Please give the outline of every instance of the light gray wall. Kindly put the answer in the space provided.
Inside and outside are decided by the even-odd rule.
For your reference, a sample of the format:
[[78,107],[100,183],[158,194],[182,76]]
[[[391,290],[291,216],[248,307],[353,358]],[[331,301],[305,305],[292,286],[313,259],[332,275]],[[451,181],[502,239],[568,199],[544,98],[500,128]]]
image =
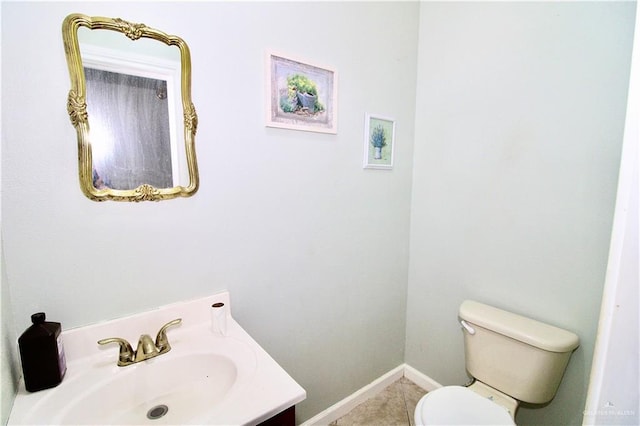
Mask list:
[[[456,311],[463,298],[475,298],[571,329],[583,339],[555,401],[544,409],[520,411],[519,423],[577,424],[581,418],[606,262],[624,114],[634,3],[306,3],[72,3],[2,3],[2,222],[6,262],[2,298],[10,285],[12,305],[2,313],[3,340],[16,338],[10,320],[21,333],[33,312],[41,309],[70,328],[143,310],[166,303],[230,289],[236,318],[308,391],[308,400],[299,407],[299,420],[309,418],[403,361],[446,384],[466,382]],[[77,183],[75,133],[64,110],[69,85],[60,33],[61,20],[70,12],[123,17],[178,34],[190,44],[194,68],[193,97],[201,120],[196,143],[203,185],[194,198],[149,204],[94,203],[84,198]],[[339,134],[335,136],[264,128],[264,50],[269,48],[337,68],[339,75]],[[364,112],[396,117],[398,142],[394,171],[361,170]],[[6,390],[14,387],[2,374],[3,409]],[[301,33],[299,22],[317,23]],[[3,372],[13,362],[2,357]]]
[[[299,405],[298,420],[309,418],[403,362],[413,133],[416,77],[418,3],[283,2],[105,3],[2,3],[2,146],[3,224],[7,282],[11,291],[16,329],[20,332],[28,326],[30,313],[42,310],[66,329],[141,311],[163,304],[229,290],[236,319],[308,391],[308,399]],[[61,36],[62,18],[73,12],[125,18],[180,35],[190,45],[193,69],[193,99],[200,119],[196,143],[202,187],[193,198],[157,203],[95,203],[84,197],[79,189],[75,132],[65,111],[69,80]],[[264,127],[265,49],[337,69],[339,117],[337,136]],[[362,170],[365,112],[397,118],[395,163],[392,171]]]
[[457,309],[464,299],[476,299],[572,330],[581,337],[581,346],[573,355],[556,399],[541,409],[522,408],[515,420],[520,424],[581,424],[606,266],[624,122],[635,4],[619,2],[494,2],[444,3],[426,2],[421,4],[411,234],[407,319],[406,362],[444,384],[466,383],[461,332],[457,323]]

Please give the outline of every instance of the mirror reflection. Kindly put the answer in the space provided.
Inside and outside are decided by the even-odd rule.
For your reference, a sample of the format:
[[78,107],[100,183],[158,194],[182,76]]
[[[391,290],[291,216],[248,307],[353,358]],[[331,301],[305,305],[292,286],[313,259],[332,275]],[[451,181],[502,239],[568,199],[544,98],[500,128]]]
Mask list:
[[190,60],[188,48],[181,39],[147,27],[143,24],[133,24],[119,19],[103,18],[74,14],[64,19],[63,34],[72,83],[69,99],[69,114],[78,134],[81,188],[89,198],[99,201],[106,199],[125,201],[157,200],[191,195],[197,190],[198,178],[193,146],[197,122],[196,112],[190,99]]
[[93,179],[95,188],[133,189],[145,183],[161,188],[174,187],[172,168],[172,163],[166,81],[146,78],[84,67],[87,90],[87,110],[92,122],[90,133],[91,137],[93,160]]

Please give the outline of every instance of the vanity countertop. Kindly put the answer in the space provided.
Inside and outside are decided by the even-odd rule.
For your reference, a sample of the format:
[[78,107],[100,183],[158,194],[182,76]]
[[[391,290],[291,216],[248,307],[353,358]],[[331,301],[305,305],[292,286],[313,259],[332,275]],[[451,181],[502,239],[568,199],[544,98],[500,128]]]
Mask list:
[[[223,292],[212,296],[157,308],[151,311],[62,332],[67,363],[67,372],[61,384],[54,388],[32,393],[27,392],[21,380],[8,425],[35,424],[151,424],[216,424],[255,425],[306,399],[306,392],[231,316],[229,293]],[[161,326],[177,318],[182,318],[182,323],[167,329],[167,336],[172,348],[169,352],[139,363],[124,367],[117,367],[118,345],[97,345],[98,340],[110,337],[119,337],[128,340],[134,348],[140,335],[147,334],[153,337]],[[215,303],[225,303],[226,331],[224,335],[214,332],[211,306]],[[147,419],[152,409],[159,406],[169,407],[165,418]]]

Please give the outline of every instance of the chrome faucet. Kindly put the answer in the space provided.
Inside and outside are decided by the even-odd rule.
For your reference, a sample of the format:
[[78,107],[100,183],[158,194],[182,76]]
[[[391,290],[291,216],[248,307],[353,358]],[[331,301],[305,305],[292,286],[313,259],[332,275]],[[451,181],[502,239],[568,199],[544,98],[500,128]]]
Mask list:
[[179,318],[169,322],[163,326],[158,332],[155,343],[148,334],[141,335],[139,339],[136,351],[134,352],[131,345],[127,340],[120,338],[108,338],[99,340],[97,343],[101,345],[112,343],[118,343],[120,347],[119,352],[118,366],[127,366],[133,364],[152,358],[170,351],[171,347],[167,338],[166,331],[168,327],[179,324],[182,320]]

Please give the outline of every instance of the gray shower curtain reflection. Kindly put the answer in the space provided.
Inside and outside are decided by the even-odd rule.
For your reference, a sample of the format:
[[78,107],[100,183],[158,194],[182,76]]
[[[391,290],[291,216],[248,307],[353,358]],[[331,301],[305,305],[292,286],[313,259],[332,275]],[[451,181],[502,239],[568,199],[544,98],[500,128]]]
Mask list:
[[166,188],[173,187],[172,166],[167,89],[167,81],[112,72],[85,67],[87,110],[90,122],[90,139],[92,150],[94,173],[94,186],[100,190],[100,185],[113,189],[130,190],[147,183],[157,188]]

